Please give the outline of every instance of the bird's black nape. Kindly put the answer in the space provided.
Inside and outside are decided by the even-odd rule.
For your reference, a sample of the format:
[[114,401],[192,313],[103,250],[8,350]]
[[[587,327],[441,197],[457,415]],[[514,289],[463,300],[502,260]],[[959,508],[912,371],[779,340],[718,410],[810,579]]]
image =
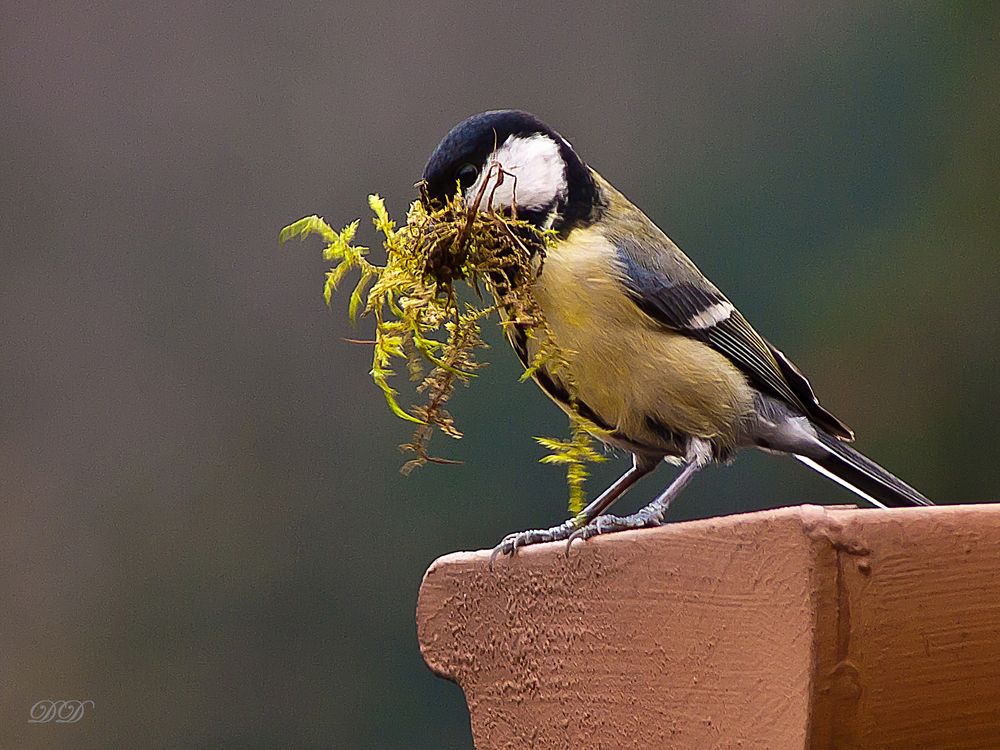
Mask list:
[[[433,200],[441,200],[455,193],[457,185],[461,183],[463,167],[470,164],[481,170],[492,152],[512,136],[528,137],[539,133],[550,138],[557,144],[566,168],[567,196],[562,205],[556,207],[559,218],[554,228],[567,228],[590,216],[594,210],[597,188],[586,165],[562,136],[532,114],[518,110],[496,110],[478,114],[468,118],[454,127],[437,146],[425,166],[422,179],[425,183],[428,197]],[[524,216],[530,220],[535,217]]]

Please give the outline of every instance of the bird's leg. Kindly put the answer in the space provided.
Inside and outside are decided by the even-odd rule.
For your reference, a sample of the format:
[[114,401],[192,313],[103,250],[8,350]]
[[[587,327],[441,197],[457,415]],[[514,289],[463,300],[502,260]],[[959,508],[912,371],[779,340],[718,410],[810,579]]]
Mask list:
[[573,541],[580,539],[586,540],[593,536],[624,530],[662,525],[664,515],[672,502],[688,484],[696,473],[711,460],[711,447],[706,441],[696,438],[691,440],[683,469],[666,490],[650,503],[632,515],[624,516],[601,516],[572,532],[567,538],[566,554],[568,555]]
[[663,457],[633,454],[633,467],[624,474],[599,496],[571,519],[574,528],[578,528],[589,523],[606,510],[618,499],[636,482],[657,467]]
[[632,467],[578,514],[559,525],[546,529],[530,530],[509,534],[493,549],[490,559],[490,568],[499,554],[512,555],[518,547],[533,544],[567,539],[577,528],[585,527],[606,510],[634,484],[641,478],[652,471],[658,465],[661,458],[634,454]]

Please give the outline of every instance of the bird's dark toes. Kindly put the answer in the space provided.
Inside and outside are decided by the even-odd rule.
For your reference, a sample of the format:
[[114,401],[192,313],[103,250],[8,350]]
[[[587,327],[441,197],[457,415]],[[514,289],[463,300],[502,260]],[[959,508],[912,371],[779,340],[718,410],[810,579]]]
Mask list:
[[577,540],[586,540],[594,536],[625,530],[658,526],[663,523],[663,515],[647,508],[628,516],[619,516],[609,515],[601,516],[571,533],[568,538],[565,553],[568,558],[573,542]]
[[573,518],[561,524],[547,529],[537,529],[511,533],[504,537],[499,544],[494,547],[490,555],[489,566],[491,570],[497,557],[501,555],[512,556],[519,548],[535,544],[566,539],[573,533],[575,526]]

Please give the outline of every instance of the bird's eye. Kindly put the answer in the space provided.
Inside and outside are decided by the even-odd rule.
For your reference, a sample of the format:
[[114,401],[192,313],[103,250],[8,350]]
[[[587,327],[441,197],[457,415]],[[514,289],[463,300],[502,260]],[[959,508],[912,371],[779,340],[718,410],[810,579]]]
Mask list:
[[478,168],[474,165],[470,163],[466,163],[459,168],[456,174],[457,179],[462,189],[466,189],[472,185],[477,179],[479,172]]

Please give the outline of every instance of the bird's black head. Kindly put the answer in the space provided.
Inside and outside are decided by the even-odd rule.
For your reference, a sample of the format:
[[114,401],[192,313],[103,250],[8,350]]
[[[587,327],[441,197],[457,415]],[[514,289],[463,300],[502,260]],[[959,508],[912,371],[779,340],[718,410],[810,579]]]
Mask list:
[[590,216],[594,210],[596,187],[587,167],[564,138],[530,113],[514,110],[501,110],[487,112],[470,117],[453,128],[435,149],[423,171],[429,197],[437,201],[461,191],[470,204],[482,190],[481,210],[516,208],[518,216],[539,226],[565,230]]

